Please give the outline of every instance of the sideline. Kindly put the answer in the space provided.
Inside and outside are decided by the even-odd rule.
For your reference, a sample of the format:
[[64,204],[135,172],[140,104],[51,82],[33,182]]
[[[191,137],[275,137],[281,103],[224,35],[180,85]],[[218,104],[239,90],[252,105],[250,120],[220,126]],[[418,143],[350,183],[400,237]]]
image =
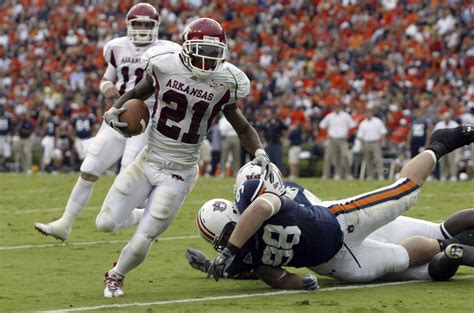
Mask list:
[[[140,302],[116,304],[105,305],[85,307],[70,308],[64,309],[45,311],[37,311],[40,313],[49,313],[72,312],[96,310],[115,308],[119,308],[138,307],[160,305],[187,303],[212,301],[247,298],[260,297],[294,294],[307,293],[311,293],[311,291],[295,290],[284,290],[280,291],[250,294],[244,294],[228,296],[216,296],[201,298],[194,298],[152,302]],[[402,282],[395,282],[344,286],[324,288],[315,292],[317,293],[344,290],[362,289],[409,284],[414,283],[432,282],[430,281],[404,281]],[[458,280],[464,280],[474,278],[474,275],[466,275],[455,279]]]

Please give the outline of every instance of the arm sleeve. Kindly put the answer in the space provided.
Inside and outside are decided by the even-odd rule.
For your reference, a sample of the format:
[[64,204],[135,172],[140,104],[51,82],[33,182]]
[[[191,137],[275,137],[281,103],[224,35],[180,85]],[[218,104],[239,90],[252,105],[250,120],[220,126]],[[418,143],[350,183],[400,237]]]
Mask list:
[[116,68],[109,64],[107,67],[105,72],[102,78],[102,80],[110,81],[113,83],[115,83],[116,77]]
[[116,64],[115,55],[112,48],[111,42],[109,42],[104,46],[103,51],[103,56],[107,64],[107,67],[105,72],[102,78],[102,80],[106,80],[115,83],[116,79],[116,69],[117,65]]
[[230,67],[226,70],[228,70],[232,78],[232,82],[230,85],[231,99],[230,97],[229,103],[233,103],[240,99],[244,98],[249,94],[250,90],[250,81],[245,73],[239,69],[235,67]]

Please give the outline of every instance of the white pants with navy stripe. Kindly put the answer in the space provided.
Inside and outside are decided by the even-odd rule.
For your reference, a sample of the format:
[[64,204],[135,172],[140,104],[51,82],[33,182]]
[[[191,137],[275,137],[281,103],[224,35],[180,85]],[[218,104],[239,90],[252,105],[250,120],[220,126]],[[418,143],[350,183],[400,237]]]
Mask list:
[[336,215],[344,235],[344,245],[338,253],[328,262],[312,268],[318,274],[331,276],[349,282],[367,282],[378,278],[390,273],[397,273],[406,270],[409,264],[408,252],[402,246],[392,243],[378,241],[368,238],[371,233],[394,220],[414,205],[421,191],[416,184],[409,179],[403,178],[398,180],[392,185],[353,197],[334,201],[323,201],[320,205],[327,206],[332,213]]

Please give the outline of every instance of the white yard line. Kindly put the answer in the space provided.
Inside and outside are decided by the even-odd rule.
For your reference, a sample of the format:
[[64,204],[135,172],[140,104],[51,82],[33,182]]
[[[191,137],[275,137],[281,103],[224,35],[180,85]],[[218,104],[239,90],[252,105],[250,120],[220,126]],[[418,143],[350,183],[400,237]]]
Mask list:
[[[16,214],[14,215],[23,214],[39,213],[44,212],[51,212],[64,211],[64,208],[49,208],[47,209],[40,209],[16,210],[12,212],[2,211],[0,211],[1,214]],[[86,207],[85,209],[89,210],[90,209],[97,209],[100,207]]]
[[[126,243],[130,240],[106,240],[104,241],[100,241],[80,242],[64,243],[50,244],[30,245],[10,246],[6,246],[0,247],[0,250],[16,250],[20,249],[43,248],[59,247],[72,246],[85,246],[116,243]],[[200,236],[196,235],[191,235],[189,236],[165,237],[160,238],[157,240],[161,241],[180,240],[200,238]]]
[[[85,307],[70,308],[64,309],[45,311],[40,311],[40,313],[48,313],[71,312],[97,310],[115,308],[125,308],[134,307],[153,306],[184,303],[203,302],[236,299],[259,297],[273,296],[304,293],[311,293],[311,292],[299,290],[283,290],[281,291],[277,291],[260,293],[225,296],[216,296],[200,298],[193,298],[151,302],[140,302],[116,304],[105,305]],[[332,287],[324,288],[317,291],[315,293],[327,292],[343,290],[363,289],[407,284],[416,283],[423,283],[423,281],[406,281],[402,282],[394,282],[344,286]],[[456,280],[474,279],[474,275],[470,275],[457,278]]]
[[[64,207],[60,208],[48,208],[40,209],[42,208],[36,209],[30,209],[23,210],[21,209],[11,210],[5,211],[7,210],[0,210],[0,214],[15,214],[13,215],[22,214],[29,214],[33,213],[50,212],[63,211]],[[188,201],[184,203],[186,204],[197,205],[201,205],[205,203],[205,201],[201,201],[195,200],[193,201]],[[94,210],[100,209],[100,207],[94,206],[92,207],[86,207],[87,210],[96,209]],[[197,207],[196,210],[198,209]]]

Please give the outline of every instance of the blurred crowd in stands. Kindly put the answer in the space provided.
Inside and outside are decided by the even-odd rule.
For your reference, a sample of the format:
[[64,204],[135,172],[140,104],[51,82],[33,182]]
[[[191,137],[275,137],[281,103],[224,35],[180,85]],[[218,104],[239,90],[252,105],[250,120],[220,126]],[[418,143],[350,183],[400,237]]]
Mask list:
[[[252,83],[251,94],[240,105],[243,112],[259,130],[273,161],[290,177],[304,175],[299,168],[302,159],[324,159],[326,164],[320,175],[337,178],[350,178],[367,173],[373,178],[386,179],[403,161],[422,150],[433,128],[474,122],[474,3],[468,0],[441,1],[437,0],[342,0],[338,1],[270,0],[228,1],[210,0],[164,1],[146,1],[158,7],[161,17],[159,37],[181,43],[180,35],[185,24],[197,16],[214,18],[225,27],[230,52],[228,60],[246,72]],[[103,112],[110,106],[99,93],[99,81],[105,69],[102,48],[112,38],[126,35],[125,14],[136,1],[90,0],[3,0],[0,5],[0,142],[12,141],[11,149],[0,148],[1,170],[20,170],[31,172],[33,163],[44,171],[73,171],[78,169],[80,149],[75,146],[76,137],[85,140],[92,137],[100,124]],[[456,180],[460,171],[472,176],[472,149],[457,151],[445,173],[438,174],[438,178]],[[216,174],[225,136],[211,133],[209,138],[213,156],[203,174]],[[41,143],[46,136],[54,136],[55,153],[44,160],[32,158],[32,151],[41,151]],[[337,111],[348,113],[342,129],[331,129],[331,123],[322,119]],[[368,125],[363,132],[358,130],[360,123],[373,117],[381,121],[386,131]],[[84,123],[77,120],[88,120],[90,131],[78,136]],[[233,160],[243,164],[247,158],[234,152]],[[389,160],[390,173],[380,167],[380,161]],[[59,130],[52,133],[48,129],[53,119]],[[219,132],[219,122],[212,130]],[[6,119],[11,122],[5,131]]]

